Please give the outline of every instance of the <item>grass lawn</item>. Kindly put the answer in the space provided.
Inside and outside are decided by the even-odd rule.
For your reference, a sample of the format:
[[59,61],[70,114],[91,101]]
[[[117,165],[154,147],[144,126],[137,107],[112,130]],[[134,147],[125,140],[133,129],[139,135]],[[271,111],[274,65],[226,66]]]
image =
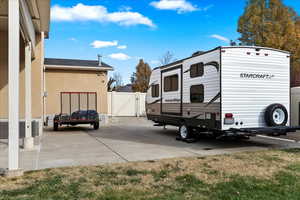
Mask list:
[[111,200],[136,199],[162,200],[170,199],[174,200],[193,199],[198,200],[207,199],[238,200],[245,199],[274,200],[278,199],[293,200],[300,199],[300,149],[291,149],[289,150],[274,150],[214,156],[187,158],[166,159],[158,161],[138,162],[97,166],[77,167],[50,169],[25,173],[23,177],[10,179],[0,178],[0,200],[11,199],[17,200],[20,199],[51,199],[55,200],[72,199],[88,199]]

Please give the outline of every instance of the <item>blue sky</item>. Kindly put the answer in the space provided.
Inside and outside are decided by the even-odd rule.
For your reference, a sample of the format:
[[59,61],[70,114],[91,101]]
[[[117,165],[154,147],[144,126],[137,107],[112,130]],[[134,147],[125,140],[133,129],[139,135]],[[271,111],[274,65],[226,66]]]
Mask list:
[[[151,67],[157,67],[159,58],[167,51],[171,51],[177,59],[183,58],[189,56],[195,51],[211,49],[221,45],[228,45],[228,40],[238,38],[237,27],[237,20],[242,13],[245,6],[246,0],[140,0],[52,0],[52,15],[50,31],[50,37],[46,42],[46,57],[82,59],[97,59],[97,54],[103,55],[103,61],[115,67],[115,71],[119,72],[122,75],[124,83],[128,83],[130,76],[134,71],[139,59],[142,58],[149,63]],[[300,0],[284,0],[285,4],[291,6],[300,14]]]

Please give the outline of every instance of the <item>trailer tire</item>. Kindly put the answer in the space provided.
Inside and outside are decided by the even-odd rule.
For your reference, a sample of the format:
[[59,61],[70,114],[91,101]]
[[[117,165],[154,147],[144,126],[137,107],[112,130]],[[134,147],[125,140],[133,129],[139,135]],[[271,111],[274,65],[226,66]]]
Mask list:
[[58,131],[58,123],[54,123],[53,129],[54,131]]
[[93,126],[94,130],[98,130],[99,128],[99,123],[97,122],[93,124]]
[[180,139],[184,140],[188,139],[192,137],[192,129],[185,124],[184,123],[180,125],[179,129],[179,133]]
[[288,118],[288,114],[287,110],[283,105],[279,104],[273,104],[269,106],[268,106],[265,112],[265,121],[268,126],[285,126],[287,122]]

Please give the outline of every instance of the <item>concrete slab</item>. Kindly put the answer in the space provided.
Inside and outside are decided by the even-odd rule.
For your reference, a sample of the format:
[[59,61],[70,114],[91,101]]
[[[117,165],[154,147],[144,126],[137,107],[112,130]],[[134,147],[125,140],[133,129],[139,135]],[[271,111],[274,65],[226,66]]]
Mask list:
[[[175,140],[177,133],[177,128],[168,126],[166,130],[161,127],[153,127],[153,123],[143,118],[118,118],[113,120],[109,126],[102,127],[98,130],[93,130],[90,126],[70,127],[63,128],[56,132],[49,128],[45,130],[43,136],[36,139],[37,149],[30,151],[20,150],[20,165],[23,170],[32,170],[56,167],[87,165],[97,165],[106,163],[110,163],[145,160],[153,160],[165,158],[180,157],[211,155],[247,151],[254,151],[272,148],[300,147],[299,143],[256,137],[246,141],[226,141],[204,138],[195,143],[187,143]],[[7,141],[0,140],[0,168],[7,168]]]

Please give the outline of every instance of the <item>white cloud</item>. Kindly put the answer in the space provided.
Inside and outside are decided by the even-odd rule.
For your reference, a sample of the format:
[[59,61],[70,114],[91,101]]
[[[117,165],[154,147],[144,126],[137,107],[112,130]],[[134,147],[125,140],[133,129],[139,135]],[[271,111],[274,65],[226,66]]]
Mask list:
[[85,5],[79,2],[76,6],[70,7],[63,7],[56,5],[51,8],[51,19],[54,21],[97,21],[102,23],[106,22],[110,22],[125,26],[129,26],[142,24],[151,27],[156,27],[152,20],[148,18],[137,12],[133,12],[128,10],[126,11],[112,12],[108,12],[107,8],[103,6],[99,5],[95,6],[91,6]]
[[70,38],[68,39],[75,42],[78,41],[76,38],[72,37]]
[[150,5],[158,9],[163,10],[174,10],[178,12],[179,13],[190,12],[198,10],[197,6],[192,4],[186,0],[161,0],[157,1],[154,1],[150,3]]
[[127,45],[120,45],[116,47],[119,49],[126,49],[127,47]]
[[108,55],[109,58],[119,60],[127,60],[131,58],[131,57],[123,53],[115,53]]
[[215,6],[212,4],[209,5],[201,9],[203,11],[207,11]]
[[214,38],[228,43],[231,41],[229,39],[223,36],[216,34],[210,35],[211,38]]
[[97,40],[93,41],[90,45],[94,47],[95,48],[102,48],[116,46],[118,45],[118,41],[104,41]]

